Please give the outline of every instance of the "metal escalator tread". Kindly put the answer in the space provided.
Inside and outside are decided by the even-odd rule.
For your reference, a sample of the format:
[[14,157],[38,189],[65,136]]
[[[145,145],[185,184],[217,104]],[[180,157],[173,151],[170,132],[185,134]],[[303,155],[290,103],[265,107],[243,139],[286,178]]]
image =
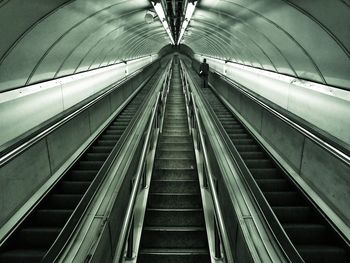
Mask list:
[[319,213],[294,184],[289,178],[278,166],[274,161],[256,141],[240,122],[224,105],[214,94],[211,90],[207,89],[203,93],[222,125],[234,145],[248,168],[260,189],[289,238],[305,262],[317,263],[324,262],[349,262],[350,255],[347,246],[323,217]]
[[137,263],[157,263],[163,262],[176,263],[180,262],[189,263],[210,262],[210,258],[198,177],[192,138],[189,134],[185,104],[185,99],[182,90],[178,65],[174,62],[170,91],[167,101],[163,128],[163,132],[159,137],[149,194],[141,238]]
[[60,180],[9,238],[0,249],[0,262],[40,262],[46,253],[52,245],[94,179],[105,161],[137,111],[144,97],[154,84],[150,83],[143,88],[115,119],[95,140],[92,144],[72,167]]

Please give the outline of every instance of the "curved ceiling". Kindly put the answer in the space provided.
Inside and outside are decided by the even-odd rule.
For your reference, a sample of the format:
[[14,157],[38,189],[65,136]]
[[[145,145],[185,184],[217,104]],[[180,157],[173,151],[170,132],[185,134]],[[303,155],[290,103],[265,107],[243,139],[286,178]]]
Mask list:
[[196,53],[232,61],[242,64],[273,71],[338,87],[350,88],[350,0],[344,0],[259,0],[202,0],[198,4],[183,42],[191,48]]
[[[7,90],[96,68],[122,61],[156,53],[169,43],[167,35],[159,20],[149,24],[144,21],[145,14],[152,6],[149,0],[33,0],[29,1],[17,0],[0,0],[0,92]],[[238,63],[314,81],[329,85],[350,89],[350,0],[200,0],[183,41],[195,53],[232,61]]]
[[0,48],[0,91],[7,90],[27,85],[108,65],[121,61],[156,53],[169,42],[166,34],[159,20],[148,25],[144,18],[147,11],[152,6],[148,0],[43,0],[24,1],[20,0],[6,0],[0,2],[0,31],[1,35]]

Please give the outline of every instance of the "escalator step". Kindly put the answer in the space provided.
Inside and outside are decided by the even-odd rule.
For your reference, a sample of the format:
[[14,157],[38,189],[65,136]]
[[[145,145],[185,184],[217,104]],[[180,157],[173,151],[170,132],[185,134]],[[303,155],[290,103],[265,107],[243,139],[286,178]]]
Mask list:
[[176,169],[195,169],[195,165],[196,166],[194,161],[190,159],[174,159],[169,158],[165,159],[156,159],[154,166],[157,169],[167,168]]
[[319,221],[319,219],[315,214],[310,207],[306,206],[286,206],[276,207],[277,206],[273,207],[272,208],[275,214],[281,223],[308,223],[315,222],[315,223]]
[[84,194],[90,185],[90,182],[88,181],[68,181],[64,180],[66,181],[62,181],[55,187],[55,191],[58,193],[63,194]]
[[[242,145],[247,146],[245,145],[252,146],[256,145],[256,142],[252,139],[233,139],[231,138],[235,146]],[[230,133],[230,138],[231,137],[233,136]]]
[[160,226],[158,225],[165,226],[202,226],[206,223],[204,222],[203,209],[147,209],[145,217],[144,225],[147,226]]
[[275,164],[269,159],[260,159],[258,160],[246,160],[245,162],[248,168],[266,168],[274,168],[275,166]]
[[280,170],[276,168],[252,168],[250,169],[249,169],[251,173],[255,179],[277,179],[282,178],[282,175]]
[[199,194],[194,194],[174,193],[150,193],[148,202],[149,208],[200,208],[202,207],[201,198]]
[[27,228],[21,229],[17,234],[16,232],[15,244],[16,242],[16,247],[20,248],[49,249],[52,244],[57,237],[61,230],[61,228],[45,228],[41,227],[36,228],[32,227],[34,228]]
[[45,227],[63,227],[66,222],[70,216],[73,212],[73,210],[66,210],[60,209],[62,210],[46,209],[40,209],[36,211],[35,211],[34,215],[30,217],[29,222],[30,226]]
[[346,250],[340,247],[334,246],[329,246],[321,245],[317,246],[307,245],[303,245],[301,246],[297,246],[297,249],[299,253],[303,258],[305,262],[318,263],[330,263],[328,262],[337,263],[341,263],[348,262],[349,259],[347,255]]
[[119,135],[113,134],[104,134],[99,137],[103,140],[108,140],[106,141],[110,140],[115,141],[119,141],[117,140],[121,137]]
[[185,143],[159,143],[158,146],[157,150],[169,150],[173,151],[180,150],[180,151],[185,150],[193,150],[193,146],[191,144]]
[[264,159],[266,158],[266,154],[262,152],[258,151],[256,152],[242,152],[240,153],[241,157],[245,160],[258,159]]
[[165,193],[169,192],[174,193],[199,193],[199,184],[198,180],[153,180],[151,186],[150,191],[154,193]]
[[162,180],[172,179],[177,180],[177,179],[181,180],[198,179],[196,170],[192,169],[154,169],[153,176],[152,174],[153,179],[164,179]]
[[92,153],[88,152],[90,153],[86,153],[85,158],[85,160],[90,161],[105,161],[107,158],[109,154],[107,153]]
[[283,179],[258,179],[256,181],[261,191],[266,192],[283,191],[287,191],[292,190],[292,186],[291,185],[287,180]]
[[141,246],[144,248],[205,248],[208,246],[206,233],[205,228],[193,227],[144,227],[141,240]]
[[74,170],[70,171],[68,176],[64,178],[66,179],[64,180],[79,181],[92,181],[95,177],[97,173],[97,171],[91,170]]
[[287,234],[294,244],[298,245],[319,244],[326,244],[329,240],[330,237],[329,232],[326,226],[322,224],[283,224],[283,227]]
[[76,164],[76,169],[83,170],[93,170],[98,171],[101,167],[103,164],[103,162],[101,161],[79,161],[77,165]]
[[95,145],[91,147],[90,152],[95,153],[110,153],[113,148],[113,146],[97,146]]
[[271,206],[296,206],[304,204],[303,200],[297,192],[264,192],[264,195],[267,200]]
[[165,159],[167,158],[180,159],[185,158],[189,159],[194,160],[195,156],[193,151],[174,151],[162,150],[158,150],[156,154],[156,158],[163,159],[161,158]]
[[159,142],[164,143],[190,143],[192,142],[192,138],[189,136],[167,136],[161,135],[163,136],[160,136]]
[[0,262],[7,263],[32,263],[41,262],[42,258],[43,258],[47,251],[46,249],[36,249],[38,250],[32,249],[15,249],[13,250],[9,250],[4,252],[0,254]]
[[241,153],[242,152],[255,152],[260,151],[260,146],[259,146],[255,144],[249,145],[235,144],[236,149]]
[[82,195],[78,194],[53,194],[48,197],[48,200],[45,200],[45,202],[43,206],[45,208],[49,207],[51,209],[75,209],[82,197]]
[[94,144],[94,145],[101,146],[113,146],[111,147],[115,146],[116,142],[117,144],[117,140],[106,140],[98,139]]

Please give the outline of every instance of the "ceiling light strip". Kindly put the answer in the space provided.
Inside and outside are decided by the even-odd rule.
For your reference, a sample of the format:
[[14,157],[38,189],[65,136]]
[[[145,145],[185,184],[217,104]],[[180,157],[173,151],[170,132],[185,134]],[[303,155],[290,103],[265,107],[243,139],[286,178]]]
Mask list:
[[172,45],[175,45],[175,43],[170,29],[166,18],[165,15],[163,8],[161,3],[154,3],[152,0],[152,4],[162,24],[168,35],[170,39],[170,41]]
[[194,12],[195,8],[197,4],[197,1],[195,1],[192,3],[190,2],[187,4],[185,17],[183,22],[182,25],[181,32],[177,42],[177,45],[179,45],[187,27],[190,22],[191,19]]

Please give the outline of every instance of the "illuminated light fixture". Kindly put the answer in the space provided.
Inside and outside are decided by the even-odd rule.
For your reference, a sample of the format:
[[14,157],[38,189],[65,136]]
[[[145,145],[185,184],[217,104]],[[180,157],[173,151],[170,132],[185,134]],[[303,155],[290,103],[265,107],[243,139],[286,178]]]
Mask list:
[[182,22],[181,32],[177,42],[177,45],[179,45],[187,27],[190,22],[191,19],[194,12],[195,8],[197,4],[197,1],[192,1],[194,2],[190,2],[187,4],[185,17],[183,23]]
[[170,39],[172,45],[176,45],[175,44],[172,34],[165,16],[165,14],[162,6],[161,3],[154,3],[152,0],[152,4],[160,20]]

